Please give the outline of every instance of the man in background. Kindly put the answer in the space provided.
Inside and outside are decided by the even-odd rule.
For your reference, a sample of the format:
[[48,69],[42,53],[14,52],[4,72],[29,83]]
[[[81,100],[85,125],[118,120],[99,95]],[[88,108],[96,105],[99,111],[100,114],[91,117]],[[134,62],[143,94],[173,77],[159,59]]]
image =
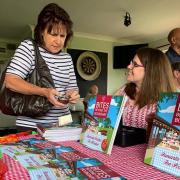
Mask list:
[[169,60],[171,63],[172,64],[176,62],[179,62],[180,60],[180,28],[178,27],[179,28],[175,28],[170,31],[168,35],[168,40],[170,44],[170,46],[167,52],[166,51],[166,55],[167,55]]
[[89,90],[83,101],[85,107],[85,111],[87,107],[87,102],[90,96],[94,96],[98,94],[98,86],[96,85],[92,85],[89,89]]

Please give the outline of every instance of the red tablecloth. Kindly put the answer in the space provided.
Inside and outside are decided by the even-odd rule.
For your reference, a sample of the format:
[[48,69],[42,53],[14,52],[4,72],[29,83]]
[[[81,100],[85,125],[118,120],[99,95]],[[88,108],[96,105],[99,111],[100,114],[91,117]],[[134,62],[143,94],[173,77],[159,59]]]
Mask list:
[[6,164],[2,162],[1,158],[0,161],[0,180],[3,179],[4,174],[8,171],[8,168]]
[[[146,145],[145,144],[139,145],[123,148],[116,146],[113,147],[111,155],[102,154],[102,153],[88,149],[79,143],[77,142],[68,141],[70,142],[65,142],[59,143],[68,146],[70,146],[76,149],[81,152],[86,153],[88,156],[97,158],[98,159],[115,171],[129,180],[173,180],[178,179],[171,175],[160,171],[151,166],[144,164],[144,162],[143,161],[146,149]],[[5,180],[30,180],[27,170],[22,167],[17,161],[15,161],[6,155],[3,155],[3,160],[8,166],[9,171],[5,174]]]

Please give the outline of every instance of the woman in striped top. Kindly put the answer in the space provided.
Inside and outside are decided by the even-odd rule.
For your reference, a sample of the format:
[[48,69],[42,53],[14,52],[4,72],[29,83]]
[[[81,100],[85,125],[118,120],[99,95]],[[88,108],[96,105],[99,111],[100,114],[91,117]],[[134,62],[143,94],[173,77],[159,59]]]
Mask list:
[[165,54],[158,49],[148,48],[140,48],[137,52],[134,58],[128,66],[128,74],[127,79],[129,82],[115,93],[115,95],[122,95],[126,94],[128,97],[123,114],[123,124],[127,126],[142,128],[147,129],[147,120],[146,122],[147,117],[156,112],[157,102],[161,92],[171,92],[175,91],[173,80],[173,76],[170,64]]
[[73,24],[67,12],[56,4],[52,3],[44,7],[40,13],[38,17],[38,21],[34,31],[34,35],[35,41],[38,45],[39,50],[42,57],[46,63],[49,68],[51,75],[55,85],[55,89],[47,88],[43,88],[33,85],[29,83],[24,80],[33,70],[35,66],[35,54],[33,45],[30,40],[23,40],[17,49],[7,69],[5,80],[6,84],[6,87],[17,92],[30,95],[33,94],[37,95],[44,96],[54,105],[52,109],[45,114],[45,115],[41,117],[33,118],[21,116],[17,117],[16,125],[21,127],[36,128],[36,123],[54,123],[58,122],[58,117],[65,115],[70,114],[69,108],[67,104],[64,104],[57,100],[57,96],[61,95],[63,96],[68,93],[70,97],[69,102],[74,104],[79,99],[79,95],[78,90],[73,64],[71,56],[67,53],[63,51],[73,34],[72,29]]

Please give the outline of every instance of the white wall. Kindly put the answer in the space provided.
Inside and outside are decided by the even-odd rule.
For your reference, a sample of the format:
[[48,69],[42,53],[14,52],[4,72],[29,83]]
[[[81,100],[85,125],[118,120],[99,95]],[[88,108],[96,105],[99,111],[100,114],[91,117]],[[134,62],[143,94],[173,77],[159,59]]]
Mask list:
[[166,39],[168,38],[163,38],[165,39],[160,39],[156,41],[151,42],[150,41],[149,46],[155,48],[166,45],[167,44],[169,44],[168,40]]

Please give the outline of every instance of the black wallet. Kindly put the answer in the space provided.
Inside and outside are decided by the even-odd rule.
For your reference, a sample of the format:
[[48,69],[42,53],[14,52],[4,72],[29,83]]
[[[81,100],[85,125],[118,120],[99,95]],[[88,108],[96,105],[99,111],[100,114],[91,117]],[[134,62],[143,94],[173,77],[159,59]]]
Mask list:
[[139,144],[146,143],[146,130],[142,128],[138,128],[126,126],[122,125],[122,120],[121,120],[119,125],[115,139],[114,144],[115,145],[123,147],[125,147]]

